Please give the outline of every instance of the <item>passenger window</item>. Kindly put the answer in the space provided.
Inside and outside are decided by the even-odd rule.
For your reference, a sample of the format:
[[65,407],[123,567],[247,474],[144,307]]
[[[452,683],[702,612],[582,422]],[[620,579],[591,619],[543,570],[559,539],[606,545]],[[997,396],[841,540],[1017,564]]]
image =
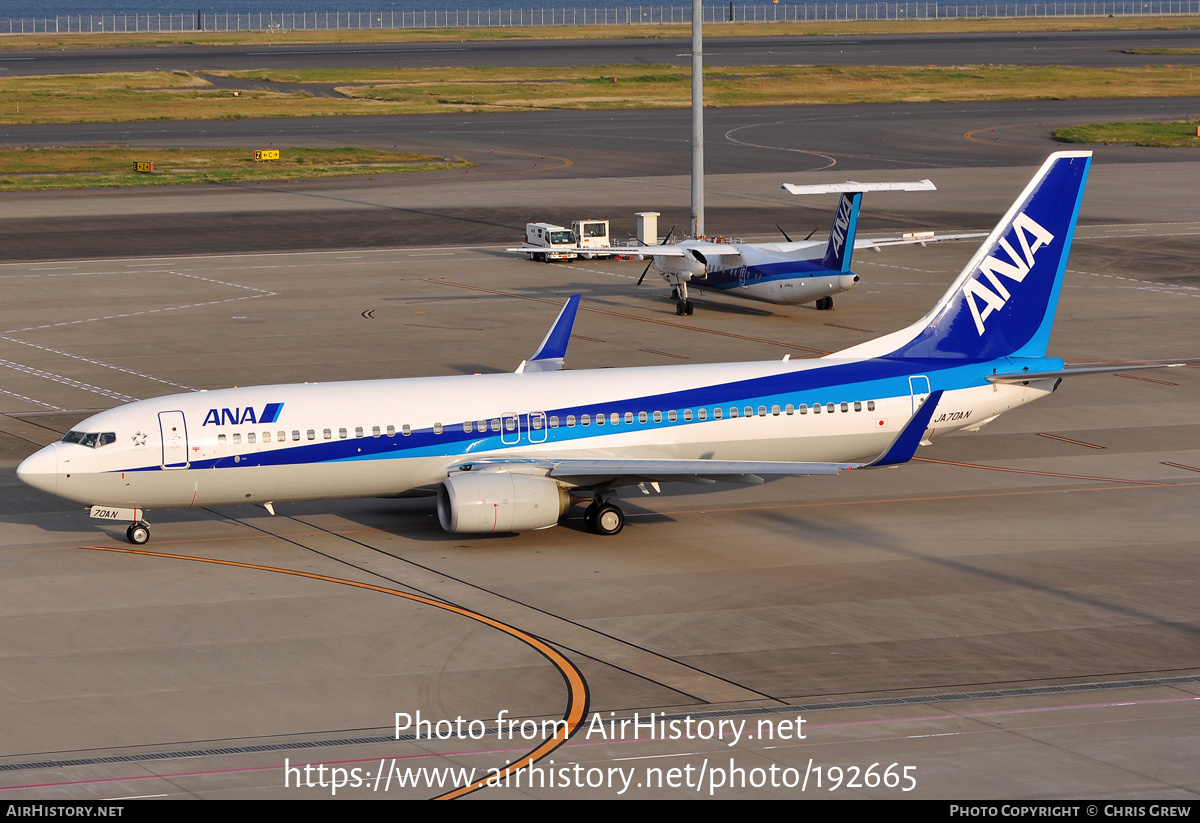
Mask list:
[[264,431],[262,434],[262,439],[263,443],[270,443],[272,439],[270,431]]
[[327,428],[323,430],[323,439],[328,440],[332,439],[332,431]]
[[826,405],[826,411],[829,413],[833,413],[835,410],[835,404],[831,402]]
[[844,413],[849,411],[849,404],[843,401],[840,405],[840,410]]
[[515,430],[516,426],[515,418],[511,417],[507,417],[504,422],[505,426],[505,430],[510,432]]
[[707,419],[707,409],[702,408],[697,411],[697,420],[703,421]]
[[859,401],[854,401],[854,412],[862,412],[862,403]]
[[758,414],[761,418],[761,416],[766,416],[767,410],[765,406],[758,406]]
[[541,430],[543,425],[543,420],[540,414],[529,415],[529,423],[531,428],[535,430]]
[[661,423],[663,418],[661,411],[653,411],[653,421],[656,423]]
[[668,410],[668,421],[673,423],[677,421],[677,414],[676,410]]
[[559,425],[559,418],[553,415],[549,417],[549,428],[557,428]]
[[[222,445],[226,445],[226,434],[219,434],[217,440],[218,444]],[[91,437],[95,437],[92,434]],[[86,441],[84,445],[87,445]]]
[[463,429],[465,433],[472,433],[473,429],[473,425],[472,421],[465,421],[463,425]]
[[596,415],[595,421],[597,426],[601,426],[605,425],[606,419],[603,413],[600,413]]
[[729,416],[732,420],[739,416],[737,407],[731,407],[729,411]]
[[315,430],[310,429],[306,431],[307,439],[310,441],[315,440]]
[[718,407],[713,409],[713,419],[718,420],[722,419],[723,415],[723,409]]
[[362,438],[364,435],[364,430],[361,426],[355,428],[355,438]]
[[[287,438],[286,432],[282,431],[277,431],[277,442],[285,442]],[[296,432],[296,439],[298,439],[298,432]]]
[[752,407],[748,406],[744,408],[744,417],[752,417],[754,413]]
[[[620,415],[616,412],[612,412],[610,418],[610,423],[613,425],[618,425],[620,421]],[[632,422],[631,421],[626,422]]]
[[374,426],[372,429],[372,436],[377,438],[381,436],[381,428],[378,426]]
[[822,410],[822,405],[816,402],[813,406],[813,414],[820,414]]
[[488,429],[488,424],[486,420],[477,421],[476,428],[481,433],[486,433]]
[[402,435],[407,437],[411,435],[411,428],[409,424],[403,424],[401,428]]
[[293,430],[292,435],[292,441],[300,441],[300,430]]
[[567,427],[574,427],[576,422],[574,415],[568,415],[566,418],[566,423]]
[[339,428],[339,439],[346,439],[348,436],[348,432],[346,428]]
[[805,404],[801,404],[798,406],[798,410],[801,415],[806,415],[808,412],[808,406]]
[[500,432],[500,421],[497,417],[491,420],[491,431],[496,432]]
[[589,414],[582,414],[581,417],[581,426],[589,426],[591,418]]
[[435,422],[433,426],[433,430],[435,435],[439,435],[443,433],[443,425],[439,422]]
[[241,445],[241,437],[240,433],[236,433],[232,435],[232,443]]
[[633,412],[626,412],[624,415],[624,423],[628,425],[633,423],[634,417]]
[[394,425],[389,425],[386,429],[386,434],[390,437],[394,437],[396,430]]
[[693,417],[693,413],[691,409],[685,409],[683,413],[683,417],[684,421],[691,421]]
[[256,434],[252,432],[247,434],[247,444],[254,444],[256,441]]
[[785,408],[785,412],[788,416],[793,415],[795,410],[793,404],[787,404]]
[[638,413],[638,422],[642,424],[647,423],[649,419],[647,413],[643,411]]
[[871,400],[873,401],[868,401],[867,405],[867,409],[870,411],[874,411],[875,409],[875,401]]

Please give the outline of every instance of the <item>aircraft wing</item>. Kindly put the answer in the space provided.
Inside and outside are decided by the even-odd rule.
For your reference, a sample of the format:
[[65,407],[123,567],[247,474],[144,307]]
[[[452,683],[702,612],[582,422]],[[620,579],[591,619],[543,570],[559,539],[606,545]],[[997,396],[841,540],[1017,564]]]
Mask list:
[[896,465],[912,459],[944,391],[936,390],[930,394],[887,449],[872,461],[865,463],[852,463],[664,459],[580,458],[485,458],[456,466],[453,471],[492,471],[542,474],[584,488],[624,486],[663,482],[682,482],[705,483],[728,482],[755,485],[765,482],[764,477],[834,475],[846,470]]
[[528,459],[485,458],[457,467],[461,471],[499,471],[545,475],[583,488],[638,485],[646,483],[671,482],[713,483],[725,482],[755,485],[765,482],[763,477],[833,475],[865,465],[854,463],[813,463],[791,462],[660,459]]

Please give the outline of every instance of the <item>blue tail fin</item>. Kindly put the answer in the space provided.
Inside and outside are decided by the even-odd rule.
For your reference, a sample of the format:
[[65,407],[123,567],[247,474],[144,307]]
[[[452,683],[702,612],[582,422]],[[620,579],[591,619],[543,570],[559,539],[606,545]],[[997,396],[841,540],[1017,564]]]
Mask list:
[[836,271],[848,272],[850,268],[862,195],[862,191],[842,193],[831,229],[826,251],[821,264],[824,268]]
[[1045,355],[1091,160],[1091,152],[1061,152],[1052,154],[931,312],[916,325],[916,334],[891,355],[895,356],[985,359],[1008,356],[1041,357]]

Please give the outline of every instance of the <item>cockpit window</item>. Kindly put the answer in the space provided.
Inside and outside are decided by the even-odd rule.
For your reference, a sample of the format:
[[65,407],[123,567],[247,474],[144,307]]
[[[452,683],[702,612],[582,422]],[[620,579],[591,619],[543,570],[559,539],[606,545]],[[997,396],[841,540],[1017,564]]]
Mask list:
[[78,444],[90,448],[98,448],[109,444],[115,442],[117,436],[112,432],[99,433],[93,432],[70,431],[63,437],[61,442]]

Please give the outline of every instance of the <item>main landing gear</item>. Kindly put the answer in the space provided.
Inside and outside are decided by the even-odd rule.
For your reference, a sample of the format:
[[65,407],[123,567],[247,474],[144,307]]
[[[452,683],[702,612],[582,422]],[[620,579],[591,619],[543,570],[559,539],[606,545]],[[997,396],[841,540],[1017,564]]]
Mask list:
[[150,536],[150,529],[149,524],[140,521],[132,524],[126,529],[126,537],[131,544],[140,546],[148,543]]
[[584,518],[590,530],[599,535],[616,535],[623,529],[625,516],[622,510],[615,505],[607,502],[592,502],[585,511]]
[[821,297],[815,303],[815,308],[820,311],[825,311],[832,310],[834,306],[833,297]]

